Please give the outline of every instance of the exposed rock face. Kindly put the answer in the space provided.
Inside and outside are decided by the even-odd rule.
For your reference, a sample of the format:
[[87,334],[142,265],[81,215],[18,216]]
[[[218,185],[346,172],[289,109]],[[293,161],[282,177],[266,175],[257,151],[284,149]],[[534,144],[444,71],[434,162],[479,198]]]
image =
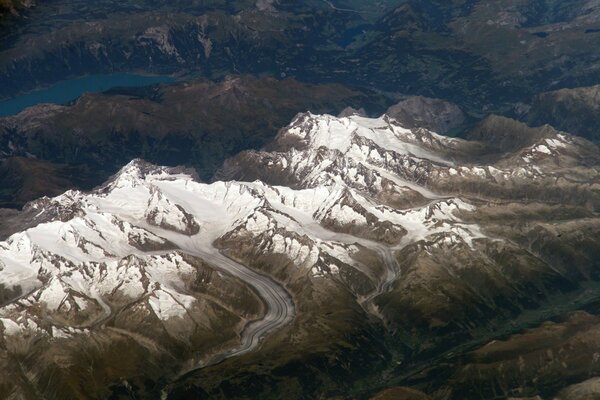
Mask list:
[[468,133],[467,137],[473,140],[477,140],[485,143],[496,152],[511,152],[533,144],[534,142],[555,131],[555,130],[548,126],[539,128],[532,128],[521,122],[505,117],[495,115],[491,115],[482,120]]
[[341,111],[338,115],[340,117],[349,117],[355,115],[365,117],[367,117],[367,114],[364,108],[361,108],[357,110],[352,107],[346,107],[345,109]]
[[563,89],[555,91],[547,92],[535,96],[527,116],[528,123],[532,125],[550,124],[557,129],[567,131],[579,135],[595,142],[600,142],[600,86],[592,86],[570,89]]
[[440,134],[446,134],[462,126],[465,121],[465,116],[461,110],[457,105],[444,100],[428,98],[421,96],[412,96],[388,108],[386,114],[396,119],[406,126],[412,128],[422,127]]
[[556,398],[559,400],[592,400],[600,398],[600,378],[596,377],[584,381],[580,383],[572,385],[559,392]]
[[200,227],[193,216],[186,211],[183,207],[168,200],[158,189],[151,188],[152,195],[148,201],[148,207],[145,213],[145,218],[148,223],[162,228],[189,235],[193,235],[199,233]]

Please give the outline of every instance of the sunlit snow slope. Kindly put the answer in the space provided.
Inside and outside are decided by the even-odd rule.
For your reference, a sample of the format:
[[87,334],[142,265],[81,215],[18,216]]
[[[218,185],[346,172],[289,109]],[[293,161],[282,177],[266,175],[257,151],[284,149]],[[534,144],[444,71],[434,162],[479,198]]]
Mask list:
[[[577,174],[582,143],[564,134],[551,134],[514,153],[492,155],[482,160],[487,144],[444,137],[423,129],[407,129],[386,115],[375,120],[356,116],[342,118],[300,113],[265,152],[245,152],[227,162],[219,175],[224,181],[200,183],[189,170],[154,166],[134,159],[101,188],[89,193],[70,191],[53,199],[45,198],[29,204],[24,211],[33,216],[33,227],[14,234],[0,244],[0,280],[3,302],[0,317],[4,337],[38,335],[53,338],[72,338],[112,324],[117,313],[126,308],[161,322],[170,336],[190,341],[193,334],[186,324],[202,325],[208,309],[205,291],[199,294],[190,289],[190,280],[199,280],[199,264],[207,264],[251,289],[265,303],[263,311],[248,312],[232,322],[241,342],[217,354],[214,360],[254,349],[265,336],[291,321],[296,311],[288,286],[299,276],[342,282],[367,311],[380,316],[380,307],[372,302],[377,296],[414,278],[402,279],[398,253],[410,248],[413,255],[434,257],[451,250],[478,257],[482,243],[504,242],[467,216],[478,213],[478,204],[524,189],[531,197],[543,196],[546,183]],[[264,267],[260,274],[252,270],[259,259]],[[220,308],[236,314],[235,307],[219,303]]]

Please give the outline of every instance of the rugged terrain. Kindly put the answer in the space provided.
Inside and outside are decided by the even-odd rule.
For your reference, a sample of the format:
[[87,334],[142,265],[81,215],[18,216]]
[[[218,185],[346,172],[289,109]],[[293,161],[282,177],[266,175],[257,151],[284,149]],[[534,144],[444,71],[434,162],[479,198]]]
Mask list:
[[539,94],[533,100],[531,106],[527,111],[526,118],[530,124],[534,125],[549,124],[559,129],[569,131],[584,137],[597,143],[600,143],[600,134],[598,128],[600,125],[600,86],[592,86],[590,87],[582,87],[570,89],[563,89]]
[[6,20],[11,18],[17,18],[21,17],[22,13],[28,8],[33,7],[36,3],[32,0],[0,0],[0,24],[6,23]]
[[138,157],[164,165],[185,165],[194,167],[204,180],[209,179],[226,158],[242,150],[261,147],[275,136],[278,130],[294,116],[298,109],[337,114],[347,106],[364,107],[371,113],[382,113],[390,104],[390,99],[367,90],[353,89],[335,84],[309,85],[290,79],[279,80],[267,78],[259,79],[249,76],[232,76],[215,83],[202,79],[174,85],[139,88],[117,89],[101,94],[86,94],[71,104],[63,106],[45,104],[30,108],[17,115],[0,119],[0,168],[8,173],[0,178],[0,207],[18,207],[42,195],[54,195],[71,188],[89,189],[103,182],[131,159]]
[[26,18],[3,30],[4,41],[0,56],[0,96],[7,96],[81,74],[121,71],[172,74],[184,77],[201,75],[212,79],[239,73],[275,77],[290,76],[306,82],[337,82],[393,92],[421,95],[453,101],[470,114],[481,116],[491,111],[508,115],[521,103],[527,103],[538,93],[565,88],[598,84],[598,64],[599,6],[594,0],[513,0],[502,2],[483,0],[440,1],[390,0],[365,3],[353,0],[322,1],[260,0],[169,2],[95,1],[71,0],[67,2],[45,0],[26,13]]
[[[183,164],[196,168],[202,179],[209,179],[225,158],[245,149],[260,149],[298,110],[336,114],[347,107],[365,108],[366,115],[378,116],[399,99],[405,99],[387,112],[408,126],[428,128],[443,134],[466,136],[473,124],[492,113],[517,118],[533,126],[549,125],[597,142],[597,102],[598,62],[599,6],[593,1],[513,0],[501,3],[486,0],[436,1],[384,0],[366,3],[353,0],[319,1],[257,0],[169,2],[161,1],[47,1],[10,3],[11,14],[0,28],[0,99],[77,76],[122,71],[172,75],[186,83],[142,89],[116,89],[107,94],[85,95],[68,106],[37,106],[19,115],[0,120],[0,168],[10,171],[0,184],[0,207],[20,207],[40,194],[53,195],[70,188],[90,189],[103,181],[136,156],[163,165]],[[36,158],[27,169],[17,157]]]
[[[2,397],[64,399],[85,395],[96,398],[132,396],[139,398],[357,398],[411,396],[453,399],[525,395],[559,395],[593,392],[594,335],[599,273],[600,150],[588,141],[548,128],[535,129],[505,118],[489,117],[471,132],[471,140],[444,137],[422,128],[408,128],[389,116],[371,119],[355,115],[343,117],[302,113],[263,150],[245,151],[225,162],[213,183],[200,183],[193,171],[132,161],[100,187],[90,192],[70,191],[53,198],[40,198],[10,216],[10,225],[23,228],[6,232],[0,246],[2,297],[1,367],[8,372],[0,383]],[[538,372],[539,359],[557,353],[553,371]],[[528,348],[528,358],[521,362],[522,346]]]
[[596,0],[376,0],[240,0],[224,1],[0,0],[0,100],[81,75],[121,72],[168,75],[178,83],[87,94],[66,105],[42,104],[0,120],[0,208],[0,233],[0,399],[136,398],[141,399],[539,399],[584,400],[600,398],[600,151],[598,147],[600,3]]

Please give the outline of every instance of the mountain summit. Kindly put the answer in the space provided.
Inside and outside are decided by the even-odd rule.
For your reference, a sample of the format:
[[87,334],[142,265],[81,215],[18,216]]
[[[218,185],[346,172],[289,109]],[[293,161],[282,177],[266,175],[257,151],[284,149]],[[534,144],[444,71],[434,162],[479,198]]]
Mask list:
[[[407,128],[393,118],[338,117],[305,113],[297,115],[264,151],[246,151],[227,161],[213,183],[200,183],[192,170],[155,166],[142,160],[133,160],[94,192],[70,191],[53,198],[43,198],[28,204],[21,215],[31,227],[0,241],[0,327],[2,348],[0,388],[6,393],[47,392],[49,379],[64,383],[55,395],[64,398],[77,397],[79,381],[95,378],[99,397],[109,396],[113,387],[135,387],[139,396],[179,396],[195,374],[226,367],[228,359],[266,356],[275,367],[294,364],[293,359],[305,359],[323,379],[331,361],[325,354],[362,359],[379,371],[399,356],[408,363],[426,355],[442,354],[451,342],[491,339],[489,329],[528,310],[541,309],[555,297],[576,293],[584,281],[598,272],[599,224],[596,214],[600,204],[599,169],[600,151],[585,140],[547,129],[513,152],[501,152],[486,142],[443,137],[423,128]],[[576,248],[580,255],[575,269],[565,256]],[[380,340],[366,340],[376,336],[394,338],[395,344],[385,347]],[[92,360],[96,370],[80,370]],[[348,346],[338,346],[341,337],[349,338]],[[338,373],[351,379],[351,368]]]

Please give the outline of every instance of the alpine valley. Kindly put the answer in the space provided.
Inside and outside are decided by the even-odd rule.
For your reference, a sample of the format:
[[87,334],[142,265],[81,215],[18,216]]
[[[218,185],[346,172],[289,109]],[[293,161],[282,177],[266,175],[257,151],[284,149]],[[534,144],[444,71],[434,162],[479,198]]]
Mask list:
[[534,129],[508,118],[488,116],[463,139],[446,137],[391,117],[367,118],[349,110],[344,117],[300,113],[262,150],[244,151],[226,161],[211,181],[203,183],[194,170],[183,167],[161,167],[135,158],[102,185],[88,192],[71,190],[55,197],[43,197],[5,216],[0,245],[0,395],[4,399],[371,399],[462,399],[523,398],[592,399],[600,371],[600,216],[600,150],[593,143],[546,126]]

